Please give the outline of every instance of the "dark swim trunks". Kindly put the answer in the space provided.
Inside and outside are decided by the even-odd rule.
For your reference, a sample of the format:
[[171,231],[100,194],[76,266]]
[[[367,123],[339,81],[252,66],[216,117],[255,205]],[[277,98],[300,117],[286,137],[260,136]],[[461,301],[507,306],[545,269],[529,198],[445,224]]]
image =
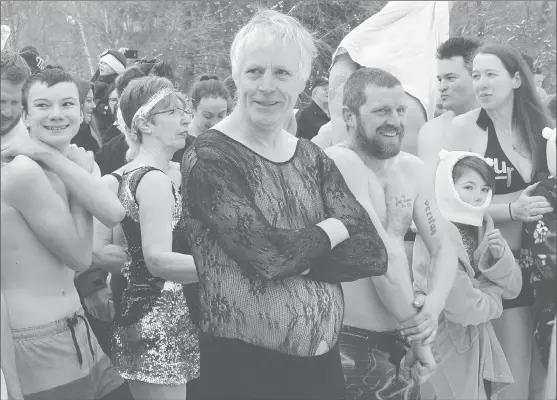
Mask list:
[[346,384],[346,394],[343,400],[419,400],[419,387],[415,385],[412,380],[406,381],[398,375],[399,366],[408,348],[407,342],[396,332],[376,332],[348,326],[344,326],[340,338],[340,350]]

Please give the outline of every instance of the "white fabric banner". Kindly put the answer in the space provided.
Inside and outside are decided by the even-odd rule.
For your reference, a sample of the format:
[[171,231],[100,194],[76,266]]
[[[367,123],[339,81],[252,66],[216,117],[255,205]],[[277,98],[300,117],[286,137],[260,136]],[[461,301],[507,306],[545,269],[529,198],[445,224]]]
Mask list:
[[362,23],[348,34],[342,41],[333,55],[333,62],[337,55],[348,53],[353,61],[365,67],[381,68],[391,73],[401,81],[406,92],[420,100],[426,111],[429,120],[434,116],[437,94],[437,73],[436,50],[438,46],[449,38],[449,1],[390,1],[383,9]]

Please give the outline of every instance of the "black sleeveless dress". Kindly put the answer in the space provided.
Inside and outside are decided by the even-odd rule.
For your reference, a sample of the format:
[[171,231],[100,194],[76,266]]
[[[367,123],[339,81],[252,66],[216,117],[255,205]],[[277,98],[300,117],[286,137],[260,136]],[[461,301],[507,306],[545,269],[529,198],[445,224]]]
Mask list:
[[[121,302],[114,317],[114,329],[112,339],[112,362],[124,379],[134,380],[155,384],[178,385],[199,377],[199,356],[198,329],[191,317],[190,310],[181,284],[154,277],[148,270],[143,257],[138,205],[136,199],[136,192],[139,182],[147,173],[158,169],[147,166],[141,166],[123,174],[118,192],[118,196],[126,211],[126,215],[121,224],[127,243],[126,251],[131,259],[123,270],[127,285],[122,294]],[[181,230],[182,201],[179,192],[173,189],[175,200],[173,214],[173,252],[187,254],[189,249],[185,235]]]

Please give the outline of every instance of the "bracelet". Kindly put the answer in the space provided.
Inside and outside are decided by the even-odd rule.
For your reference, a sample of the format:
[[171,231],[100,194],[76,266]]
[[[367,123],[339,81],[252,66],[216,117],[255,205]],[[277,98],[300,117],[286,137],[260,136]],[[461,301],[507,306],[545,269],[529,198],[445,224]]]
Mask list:
[[510,203],[508,204],[509,214],[511,221],[515,221],[517,220],[513,217],[512,213],[511,206],[512,203]]

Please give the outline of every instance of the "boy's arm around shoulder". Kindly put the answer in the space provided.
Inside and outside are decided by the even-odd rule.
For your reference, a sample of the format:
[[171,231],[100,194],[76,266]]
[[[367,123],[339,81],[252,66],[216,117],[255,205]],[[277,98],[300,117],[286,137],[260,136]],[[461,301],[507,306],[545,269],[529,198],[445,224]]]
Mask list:
[[2,202],[18,211],[41,243],[67,266],[72,269],[79,271],[89,268],[91,261],[91,252],[87,252],[78,234],[75,223],[68,203],[54,190],[42,168],[34,161],[24,156],[17,156],[10,164],[2,168],[2,181],[1,190]]

